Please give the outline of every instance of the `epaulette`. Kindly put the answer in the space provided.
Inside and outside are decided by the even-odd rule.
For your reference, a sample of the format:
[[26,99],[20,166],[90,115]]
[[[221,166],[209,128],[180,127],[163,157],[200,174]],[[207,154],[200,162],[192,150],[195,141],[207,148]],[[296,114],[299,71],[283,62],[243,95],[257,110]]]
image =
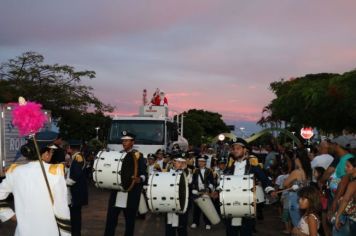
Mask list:
[[64,165],[62,164],[51,164],[49,168],[49,173],[53,175],[63,175],[64,177]]
[[155,163],[154,166],[155,169],[161,169],[160,165],[157,163]]
[[140,158],[141,154],[139,151],[133,151],[134,155],[134,157],[138,160]]
[[6,174],[11,173],[15,170],[15,168],[19,166],[19,164],[14,163],[16,164],[11,164],[9,168],[6,170]]
[[250,164],[253,166],[258,166],[259,162],[258,164],[258,160],[257,157],[253,157],[249,159]]
[[78,162],[83,162],[84,160],[82,154],[81,155],[79,152],[75,154],[74,155],[73,161],[74,160]]

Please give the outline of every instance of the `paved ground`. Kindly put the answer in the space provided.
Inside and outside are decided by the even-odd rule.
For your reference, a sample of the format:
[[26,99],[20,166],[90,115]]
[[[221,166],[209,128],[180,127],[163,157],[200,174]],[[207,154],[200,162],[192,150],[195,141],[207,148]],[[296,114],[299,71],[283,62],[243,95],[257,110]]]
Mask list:
[[[90,206],[83,208],[83,217],[82,236],[98,236],[103,235],[105,221],[107,201],[109,195],[107,191],[94,188],[95,187],[90,187]],[[276,207],[272,206],[266,206],[264,210],[265,219],[262,221],[258,221],[257,226],[257,233],[254,235],[269,236],[273,236],[282,235],[281,231],[283,226],[280,220]],[[164,235],[164,217],[159,215],[148,214],[145,220],[139,219],[136,222],[135,235],[143,236]],[[188,229],[188,234],[198,236],[224,235],[225,230],[224,226],[221,222],[208,231],[204,229]],[[11,222],[0,223],[0,236],[8,236],[13,235],[16,225]],[[119,222],[116,235],[123,235],[124,223],[123,215],[120,215]],[[191,224],[191,219],[189,221]]]

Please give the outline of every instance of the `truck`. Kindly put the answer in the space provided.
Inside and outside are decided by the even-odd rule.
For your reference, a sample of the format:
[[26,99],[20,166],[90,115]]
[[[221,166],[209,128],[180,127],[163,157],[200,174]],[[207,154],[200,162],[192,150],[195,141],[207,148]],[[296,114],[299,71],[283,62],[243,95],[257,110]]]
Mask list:
[[178,114],[174,117],[169,117],[168,106],[159,106],[141,105],[138,113],[140,114],[128,117],[113,117],[108,137],[108,149],[114,151],[122,151],[121,139],[123,130],[124,131],[130,132],[136,135],[134,148],[142,152],[145,158],[150,153],[154,153],[159,149],[168,152],[172,150],[173,146],[178,145],[181,150],[188,150],[188,142],[183,136],[183,114],[179,115]]
[[[0,171],[0,177],[4,176],[6,168],[14,162],[18,162],[21,158],[20,147],[26,143],[25,137],[20,137],[18,130],[12,123],[12,111],[14,107],[17,103],[0,103],[0,164],[1,162]],[[42,130],[49,130],[51,126],[51,113],[47,110],[42,110],[48,117],[47,122]]]

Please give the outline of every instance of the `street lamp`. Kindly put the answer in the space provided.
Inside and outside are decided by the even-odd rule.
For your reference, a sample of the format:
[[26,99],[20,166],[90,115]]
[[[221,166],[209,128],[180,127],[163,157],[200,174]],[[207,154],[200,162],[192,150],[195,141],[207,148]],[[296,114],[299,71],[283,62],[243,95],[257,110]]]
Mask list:
[[100,127],[96,127],[95,130],[96,128],[96,139],[99,140],[98,134]]
[[[294,138],[293,136],[292,143],[292,147],[294,151],[295,148]],[[294,137],[295,133],[294,131],[290,133],[294,134],[293,135]]]

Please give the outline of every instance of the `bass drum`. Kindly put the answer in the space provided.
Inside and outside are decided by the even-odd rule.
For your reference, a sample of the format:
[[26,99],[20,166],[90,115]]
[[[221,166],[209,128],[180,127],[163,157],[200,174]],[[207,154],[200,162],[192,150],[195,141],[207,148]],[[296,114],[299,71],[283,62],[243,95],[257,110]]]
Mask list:
[[147,196],[149,209],[153,212],[168,213],[168,212],[175,213],[185,213],[187,209],[188,205],[188,198],[189,194],[188,185],[188,181],[185,173],[181,171],[175,172],[154,172],[150,174],[148,181]]
[[228,218],[255,217],[256,211],[256,194],[254,178],[253,174],[249,175],[241,175],[243,176],[228,175],[222,176],[220,180],[220,189],[221,189],[219,197],[220,197],[220,208],[222,216]]
[[93,169],[93,178],[96,187],[101,188],[117,190],[124,191],[130,191],[134,183],[131,176],[137,176],[137,160],[126,153],[122,153],[115,151],[100,151],[97,158],[94,162]]

